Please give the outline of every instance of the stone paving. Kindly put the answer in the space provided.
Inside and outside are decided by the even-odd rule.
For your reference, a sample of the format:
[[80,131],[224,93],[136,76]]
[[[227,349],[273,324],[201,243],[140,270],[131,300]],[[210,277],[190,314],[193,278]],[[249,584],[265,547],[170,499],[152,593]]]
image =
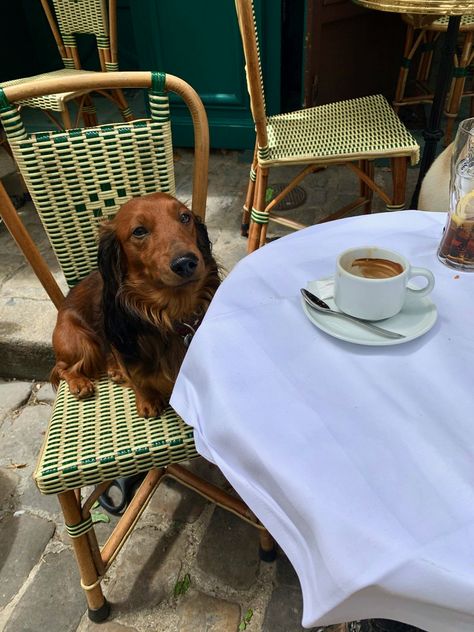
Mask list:
[[[56,498],[40,495],[31,479],[55,395],[46,380],[52,361],[50,338],[56,314],[4,227],[0,225],[0,632],[90,632],[100,628],[88,620],[75,564]],[[285,555],[279,550],[276,562],[270,564],[258,561],[258,533],[250,526],[179,485],[165,482],[158,490],[102,586],[113,608],[111,618],[99,626],[103,632],[184,632],[298,632],[301,628],[301,595],[298,580]],[[228,272],[245,253],[247,243],[239,236],[240,214],[251,157],[249,152],[212,152],[207,223],[216,256]],[[355,184],[348,170],[335,168],[306,179],[307,204],[296,213],[311,220],[317,215],[316,207],[333,208],[345,204]],[[185,149],[176,153],[178,198],[189,201],[191,156]],[[20,216],[37,237],[48,258],[52,258],[30,202],[20,209]],[[7,158],[0,159],[0,175],[13,193],[19,187]],[[115,520],[99,508],[95,512],[104,542]],[[199,458],[191,466],[212,480],[221,478],[220,472]],[[409,196],[416,178],[416,170],[409,169]],[[376,170],[380,182],[389,176],[383,165]],[[376,201],[375,210],[382,210],[383,205]],[[334,626],[324,632],[333,632],[340,627]],[[285,231],[271,231],[275,237]]]

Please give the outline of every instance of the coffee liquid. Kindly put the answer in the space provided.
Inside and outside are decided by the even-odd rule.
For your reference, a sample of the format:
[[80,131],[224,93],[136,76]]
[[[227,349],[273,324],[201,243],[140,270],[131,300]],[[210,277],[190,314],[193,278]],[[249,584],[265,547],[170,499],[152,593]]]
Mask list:
[[403,267],[400,263],[381,258],[367,258],[369,257],[356,259],[351,263],[350,271],[353,275],[366,278],[381,279],[397,276],[403,272]]

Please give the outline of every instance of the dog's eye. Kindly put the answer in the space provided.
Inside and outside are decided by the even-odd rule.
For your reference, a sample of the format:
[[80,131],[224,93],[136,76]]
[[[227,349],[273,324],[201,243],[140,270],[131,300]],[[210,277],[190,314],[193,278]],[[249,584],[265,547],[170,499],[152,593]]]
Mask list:
[[148,234],[148,230],[144,227],[142,226],[137,226],[132,232],[132,236],[139,238],[142,238]]
[[186,224],[190,222],[191,220],[191,215],[188,213],[181,213],[179,218],[181,223]]

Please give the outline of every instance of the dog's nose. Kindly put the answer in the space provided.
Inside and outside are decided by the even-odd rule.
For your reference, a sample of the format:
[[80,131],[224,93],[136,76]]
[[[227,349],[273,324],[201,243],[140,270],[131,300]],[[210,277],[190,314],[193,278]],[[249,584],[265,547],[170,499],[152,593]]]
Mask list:
[[198,258],[192,253],[188,253],[177,257],[170,263],[171,270],[179,276],[186,278],[191,277],[194,273],[198,265]]

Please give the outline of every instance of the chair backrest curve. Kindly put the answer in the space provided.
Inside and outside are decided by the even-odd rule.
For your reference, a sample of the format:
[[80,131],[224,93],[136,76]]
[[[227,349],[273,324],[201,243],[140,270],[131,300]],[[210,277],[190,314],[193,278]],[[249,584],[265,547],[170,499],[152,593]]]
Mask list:
[[[168,76],[163,73],[107,73],[107,78],[120,79],[124,87],[132,76],[139,77],[136,81],[131,78],[131,84],[144,85],[142,77],[151,74],[151,89],[149,93],[150,118],[80,129],[29,134],[26,130],[21,117],[21,111],[7,99],[8,91],[15,91],[15,87],[0,90],[0,116],[15,158],[69,286],[74,285],[96,267],[98,226],[102,219],[112,217],[129,198],[160,191],[175,195],[174,164],[168,94]],[[207,121],[202,103],[189,85],[170,75],[170,82],[183,97],[193,118],[195,133],[195,152],[192,209],[204,218],[207,189],[208,145],[208,132]],[[71,86],[85,81],[83,77],[64,83]],[[96,85],[98,73],[91,73]],[[26,84],[21,90],[32,90]]]

